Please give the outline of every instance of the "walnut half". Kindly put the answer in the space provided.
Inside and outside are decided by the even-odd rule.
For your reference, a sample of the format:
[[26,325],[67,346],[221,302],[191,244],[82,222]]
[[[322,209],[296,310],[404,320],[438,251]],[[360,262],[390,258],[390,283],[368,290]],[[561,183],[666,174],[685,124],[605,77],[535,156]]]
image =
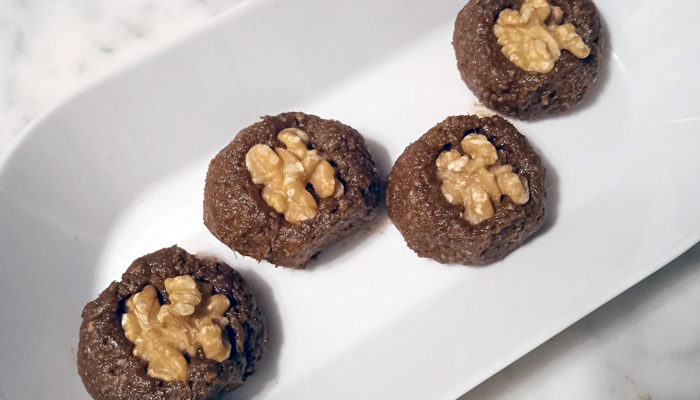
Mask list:
[[135,345],[133,354],[148,362],[147,375],[165,381],[183,381],[187,379],[188,363],[183,354],[194,356],[201,346],[207,358],[220,362],[229,358],[231,347],[229,342],[222,334],[222,330],[229,322],[224,316],[230,305],[229,299],[224,295],[212,295],[213,289],[211,284],[198,282],[188,275],[165,279],[165,285],[171,304],[160,305],[155,287],[149,285],[129,298],[126,303],[126,312],[122,317],[122,325],[126,337]]
[[454,149],[440,153],[436,161],[438,179],[441,183],[441,191],[449,203],[456,205],[465,205],[464,216],[471,224],[477,224],[494,216],[494,205],[499,203],[502,195],[508,196],[515,204],[522,205],[529,201],[529,194],[527,180],[514,173],[510,165],[499,165],[496,149],[483,134],[469,134],[462,140],[461,144],[464,155],[459,151]]
[[[575,28],[571,23],[561,25],[563,14],[561,8],[552,6],[545,0],[526,0],[519,10],[507,9],[502,11],[499,15],[493,30],[498,39],[498,43],[502,46],[502,53],[512,62],[525,71],[534,71],[544,73],[550,72],[559,58],[563,49],[568,50],[580,59],[588,57],[590,53],[590,49],[576,32]],[[545,21],[549,18],[551,13],[551,24],[545,25]]]
[[246,155],[246,164],[254,183],[266,185],[262,190],[262,197],[269,206],[285,216],[286,220],[292,223],[297,223],[313,218],[317,211],[318,206],[312,194],[305,187],[310,184],[319,198],[337,197],[344,193],[344,188],[341,182],[335,178],[336,171],[329,162],[319,155],[318,150],[312,150],[308,149],[309,138],[305,131],[295,128],[287,128],[278,133],[278,139],[287,147],[273,149],[266,145],[260,144],[253,146]]

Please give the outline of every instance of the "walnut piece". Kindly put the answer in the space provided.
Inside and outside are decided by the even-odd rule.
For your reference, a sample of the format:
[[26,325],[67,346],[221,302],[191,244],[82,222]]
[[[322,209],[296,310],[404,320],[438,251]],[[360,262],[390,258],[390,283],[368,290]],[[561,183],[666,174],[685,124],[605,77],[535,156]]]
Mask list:
[[[559,58],[563,49],[568,50],[580,59],[588,57],[590,53],[590,49],[576,32],[575,27],[569,23],[560,25],[563,17],[563,12],[560,7],[552,6],[545,0],[526,0],[522,5],[519,11],[511,9],[505,9],[500,14],[492,30],[498,39],[498,43],[502,46],[502,53],[512,62],[525,71],[534,71],[544,73],[550,72]],[[550,23],[545,26],[545,22],[551,15]]]
[[229,358],[231,347],[229,340],[222,336],[222,328],[228,324],[228,320],[223,316],[230,305],[229,299],[224,295],[218,294],[212,295],[213,287],[208,283],[197,282],[189,275],[165,279],[165,286],[171,303],[160,305],[156,290],[152,285],[148,285],[141,291],[130,297],[126,303],[126,312],[122,318],[122,325],[126,337],[135,345],[133,354],[148,362],[147,375],[165,381],[183,381],[187,379],[188,365],[184,353],[193,357],[201,346],[207,358],[220,362]]
[[461,145],[464,155],[459,151],[454,149],[441,152],[436,161],[438,179],[441,183],[441,190],[446,199],[453,205],[465,205],[464,218],[472,224],[477,224],[494,216],[494,205],[499,203],[502,195],[508,196],[515,204],[522,205],[529,201],[529,194],[527,180],[514,173],[511,165],[500,165],[496,149],[483,134],[469,134],[462,140]]
[[312,194],[305,188],[310,183],[319,198],[337,197],[343,194],[344,188],[341,182],[335,178],[335,171],[329,162],[319,155],[316,149],[308,150],[309,138],[305,131],[295,128],[287,128],[278,133],[278,139],[287,147],[273,149],[266,145],[260,144],[253,146],[246,155],[246,164],[254,183],[266,185],[262,190],[262,197],[269,206],[285,216],[286,220],[292,223],[296,223],[307,220],[315,216],[318,206]]

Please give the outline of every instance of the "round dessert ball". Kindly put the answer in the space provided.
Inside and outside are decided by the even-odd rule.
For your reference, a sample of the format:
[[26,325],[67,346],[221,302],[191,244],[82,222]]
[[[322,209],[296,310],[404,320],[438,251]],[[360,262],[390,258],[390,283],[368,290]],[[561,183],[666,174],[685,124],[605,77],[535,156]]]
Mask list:
[[545,169],[540,158],[527,141],[512,125],[501,117],[453,116],[436,125],[415,142],[408,146],[393,166],[388,180],[387,197],[387,209],[389,217],[403,236],[408,246],[421,257],[431,258],[439,262],[469,265],[485,265],[501,259],[519,246],[543,224],[545,213]]
[[[587,91],[594,83],[601,68],[604,43],[598,12],[592,0],[491,0],[470,0],[457,16],[453,38],[453,44],[462,78],[469,88],[484,105],[505,115],[527,120],[559,113],[579,104]],[[539,51],[549,54],[553,41],[558,35],[570,40],[567,49],[560,50],[560,57],[549,63],[538,57]],[[536,23],[537,14],[542,21],[539,32],[552,32],[552,36],[525,37],[516,25],[529,18],[528,22]],[[494,30],[500,18],[504,24]],[[580,38],[568,37],[574,31]],[[523,10],[529,7],[534,12],[527,13]]]
[[308,259],[331,244],[364,225],[375,216],[375,209],[379,201],[379,181],[373,159],[365,144],[363,137],[354,129],[337,121],[324,119],[298,112],[292,112],[267,117],[239,132],[232,142],[222,149],[210,163],[206,179],[204,197],[204,223],[218,239],[235,251],[258,260],[266,260],[275,265],[302,269]]
[[[242,385],[248,376],[254,372],[263,352],[268,337],[264,319],[247,284],[238,273],[225,264],[197,258],[175,245],[136,259],[123,275],[121,281],[113,283],[83,309],[78,352],[78,371],[89,394],[96,399],[214,399]],[[208,347],[195,347],[194,354],[174,354],[185,364],[179,365],[183,380],[156,379],[153,374],[164,356],[171,355],[172,348],[165,348],[160,340],[164,335],[155,334],[157,339],[142,333],[156,351],[143,356],[134,354],[144,342],[137,345],[126,335],[135,331],[127,327],[125,315],[132,310],[139,294],[151,293],[153,302],[149,319],[160,320],[160,311],[156,319],[157,306],[162,312],[166,303],[190,302],[192,297],[183,296],[183,287],[165,287],[182,279],[203,288],[201,306],[193,315],[204,312],[208,325],[214,326],[212,320],[218,323],[214,339],[231,348],[222,350],[220,361],[212,360],[205,351]],[[218,301],[219,307],[215,315],[208,315],[208,304],[214,304],[213,298]],[[165,363],[166,371],[172,372],[172,364]],[[183,336],[183,331],[176,331],[173,335]]]

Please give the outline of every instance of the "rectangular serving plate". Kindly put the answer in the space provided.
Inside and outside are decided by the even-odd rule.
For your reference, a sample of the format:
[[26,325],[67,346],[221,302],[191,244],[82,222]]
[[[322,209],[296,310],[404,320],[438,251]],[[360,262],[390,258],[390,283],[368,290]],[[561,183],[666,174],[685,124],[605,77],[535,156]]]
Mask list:
[[[513,122],[542,155],[548,165],[548,219],[543,230],[505,260],[485,268],[441,265],[415,256],[380,208],[379,218],[366,229],[322,252],[304,271],[286,270],[236,255],[210,235],[201,221],[203,183],[208,161],[242,128],[263,115],[298,110],[345,122],[363,133],[384,178],[405,147],[446,116],[485,111],[461,82],[451,46],[452,24],[464,1],[358,1],[350,2],[261,0],[245,2],[201,31],[95,84],[35,122],[3,157],[0,175],[3,275],[0,285],[0,319],[3,323],[0,372],[0,395],[9,398],[87,398],[74,366],[81,309],[139,256],[176,243],[196,254],[219,257],[237,268],[251,284],[269,320],[271,340],[259,369],[233,398],[366,398],[453,399],[673,259],[700,239],[700,216],[696,208],[700,198],[697,122],[699,83],[693,79],[699,44],[671,45],[659,32],[679,31],[688,38],[698,34],[688,17],[698,4],[682,0],[659,11],[652,1],[600,2],[610,37],[606,67],[596,88],[576,112],[538,122]],[[646,59],[646,48],[655,48],[659,57]],[[668,75],[668,63],[682,67]]]

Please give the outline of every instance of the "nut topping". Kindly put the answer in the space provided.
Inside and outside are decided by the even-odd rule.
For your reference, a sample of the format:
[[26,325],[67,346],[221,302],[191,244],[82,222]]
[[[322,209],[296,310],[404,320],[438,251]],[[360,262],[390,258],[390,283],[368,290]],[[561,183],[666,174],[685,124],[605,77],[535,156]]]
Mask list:
[[[559,58],[563,49],[568,50],[580,59],[588,57],[590,53],[590,49],[576,32],[575,27],[569,23],[561,25],[563,17],[563,12],[560,7],[552,6],[545,0],[525,0],[519,11],[511,9],[502,10],[492,30],[498,39],[498,43],[502,46],[502,53],[512,62],[525,71],[534,71],[544,73],[550,72]],[[551,15],[550,24],[545,25],[545,22]]]
[[206,357],[220,363],[229,358],[231,347],[230,343],[222,334],[222,330],[229,322],[224,316],[230,305],[229,299],[224,295],[218,294],[212,295],[213,287],[208,283],[198,283],[189,275],[165,279],[165,285],[171,304],[160,304],[156,290],[152,285],[147,285],[142,291],[131,296],[126,303],[126,312],[122,317],[122,325],[126,337],[135,345],[133,354],[148,362],[147,375],[165,381],[183,381],[187,379],[188,365],[184,353],[193,357],[201,346]]
[[441,191],[449,203],[456,205],[465,205],[464,217],[473,225],[494,216],[494,205],[499,204],[502,195],[507,195],[516,205],[523,205],[529,201],[529,193],[526,179],[515,174],[510,165],[499,165],[496,149],[483,134],[469,134],[462,140],[461,145],[464,155],[458,150],[448,150],[441,152],[436,161],[438,179],[441,183]]
[[318,206],[312,194],[305,188],[310,183],[319,198],[337,197],[343,194],[344,190],[342,183],[335,177],[335,170],[328,161],[318,154],[318,150],[308,150],[309,139],[307,133],[300,129],[294,128],[283,129],[278,135],[278,139],[287,147],[273,149],[266,145],[260,144],[253,146],[246,155],[246,164],[254,183],[266,185],[262,190],[262,197],[268,205],[275,209],[279,213],[284,214],[287,221],[294,223],[305,221],[315,216]]

